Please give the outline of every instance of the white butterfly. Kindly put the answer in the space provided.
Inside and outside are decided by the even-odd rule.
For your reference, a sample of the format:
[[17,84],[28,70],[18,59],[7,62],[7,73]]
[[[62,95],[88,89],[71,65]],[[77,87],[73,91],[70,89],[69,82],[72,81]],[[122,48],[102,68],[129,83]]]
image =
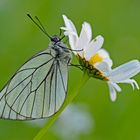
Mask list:
[[[21,67],[10,80],[2,90],[0,93],[0,118],[9,119],[19,120],[36,119],[43,118],[51,116],[57,112],[61,107],[63,104],[66,97],[67,91],[68,70],[68,66],[71,60],[71,52],[61,40],[60,38],[56,36],[52,37],[48,36],[51,38],[51,41],[48,48],[44,51],[39,53],[34,56]],[[39,24],[38,24],[32,19],[30,15],[28,15],[37,26],[47,35],[48,35],[44,28],[36,16],[36,18],[39,22]]]

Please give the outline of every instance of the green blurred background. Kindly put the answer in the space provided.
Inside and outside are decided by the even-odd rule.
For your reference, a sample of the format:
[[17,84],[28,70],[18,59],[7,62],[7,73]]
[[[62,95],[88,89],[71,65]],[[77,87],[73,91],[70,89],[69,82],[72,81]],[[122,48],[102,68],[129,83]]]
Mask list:
[[[115,1],[107,0],[58,0],[36,0],[38,1],[30,0],[0,0],[0,89],[4,85],[13,74],[26,60],[39,51],[48,47],[49,40],[29,19],[26,15],[28,13],[38,16],[47,29],[50,35],[57,34],[59,33],[59,27],[63,26],[62,14],[66,14],[75,24],[79,32],[83,21],[87,21],[93,26],[93,37],[100,34],[104,36],[105,42],[103,47],[109,51],[111,56],[114,61],[114,67],[119,65],[132,59],[140,59],[140,0],[119,0]],[[89,134],[86,135],[80,134],[80,140],[140,140],[140,91],[136,90],[134,92],[130,86],[131,85],[121,84],[123,91],[119,94],[116,102],[112,103],[109,98],[109,93],[108,88],[105,82],[94,79],[90,79],[86,85],[81,91],[80,96],[73,102],[78,103],[83,103],[88,106],[88,110],[94,122],[94,127]],[[25,122],[17,121],[0,120],[0,140],[31,140],[41,128],[36,125],[32,126]],[[74,68],[70,68],[69,90],[75,87],[82,76],[82,72]],[[52,129],[50,129],[47,135],[42,139],[47,140],[62,140],[59,136],[54,134]],[[140,74],[135,77],[140,85]],[[71,114],[71,120],[74,115]]]

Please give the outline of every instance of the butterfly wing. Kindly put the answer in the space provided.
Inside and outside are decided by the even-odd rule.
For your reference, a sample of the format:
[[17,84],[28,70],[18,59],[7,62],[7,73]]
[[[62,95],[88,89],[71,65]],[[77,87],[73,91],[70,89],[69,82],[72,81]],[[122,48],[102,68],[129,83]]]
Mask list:
[[[50,93],[49,94],[45,94],[44,92],[43,104],[41,105],[43,105],[42,116],[50,116],[57,112],[59,110],[63,103],[65,99],[67,91],[67,79],[68,75],[67,64],[59,61],[56,61],[56,62],[53,68],[52,67],[52,71],[48,77],[49,80],[46,79],[42,85],[43,86],[46,88],[44,89],[46,93]],[[34,112],[33,114],[39,114]]]
[[1,95],[0,102],[0,116],[1,118],[12,119],[20,119],[18,120],[33,119],[49,117],[58,111],[62,105],[66,96],[67,84],[68,70],[68,66],[65,62],[58,60],[55,59],[56,53],[53,49],[48,48],[47,50],[38,54],[33,57],[22,66],[11,79],[5,87],[1,92],[0,95]]
[[[0,112],[0,118],[9,119],[9,118],[12,119],[22,120],[26,120],[29,118],[25,117],[24,117],[15,112],[16,111],[11,110],[11,108],[6,104],[5,99],[5,93],[7,89],[7,87],[5,87],[0,94],[0,109],[1,107]],[[10,111],[10,115],[9,117],[9,113]]]

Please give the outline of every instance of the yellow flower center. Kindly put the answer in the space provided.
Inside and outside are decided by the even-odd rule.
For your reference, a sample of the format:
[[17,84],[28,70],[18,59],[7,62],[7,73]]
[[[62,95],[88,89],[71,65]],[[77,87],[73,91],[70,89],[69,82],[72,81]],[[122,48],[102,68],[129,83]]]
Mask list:
[[90,58],[89,63],[93,65],[94,64],[98,62],[100,62],[104,59],[98,54],[95,54],[94,56]]
[[101,58],[99,54],[95,54],[97,55],[93,55],[95,56],[91,58],[90,61],[88,61],[83,57],[82,57],[79,55],[77,55],[79,62],[82,67],[84,72],[88,72],[86,73],[91,77],[92,77],[106,81],[110,80],[101,72],[101,71],[96,68],[95,68],[93,64],[94,64],[103,60],[102,56]]

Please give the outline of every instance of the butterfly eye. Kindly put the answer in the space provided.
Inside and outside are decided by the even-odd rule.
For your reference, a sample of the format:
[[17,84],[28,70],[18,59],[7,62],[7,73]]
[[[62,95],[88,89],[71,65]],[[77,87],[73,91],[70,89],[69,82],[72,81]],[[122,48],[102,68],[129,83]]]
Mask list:
[[60,41],[60,38],[56,36],[55,36],[51,38],[51,41],[56,43]]

